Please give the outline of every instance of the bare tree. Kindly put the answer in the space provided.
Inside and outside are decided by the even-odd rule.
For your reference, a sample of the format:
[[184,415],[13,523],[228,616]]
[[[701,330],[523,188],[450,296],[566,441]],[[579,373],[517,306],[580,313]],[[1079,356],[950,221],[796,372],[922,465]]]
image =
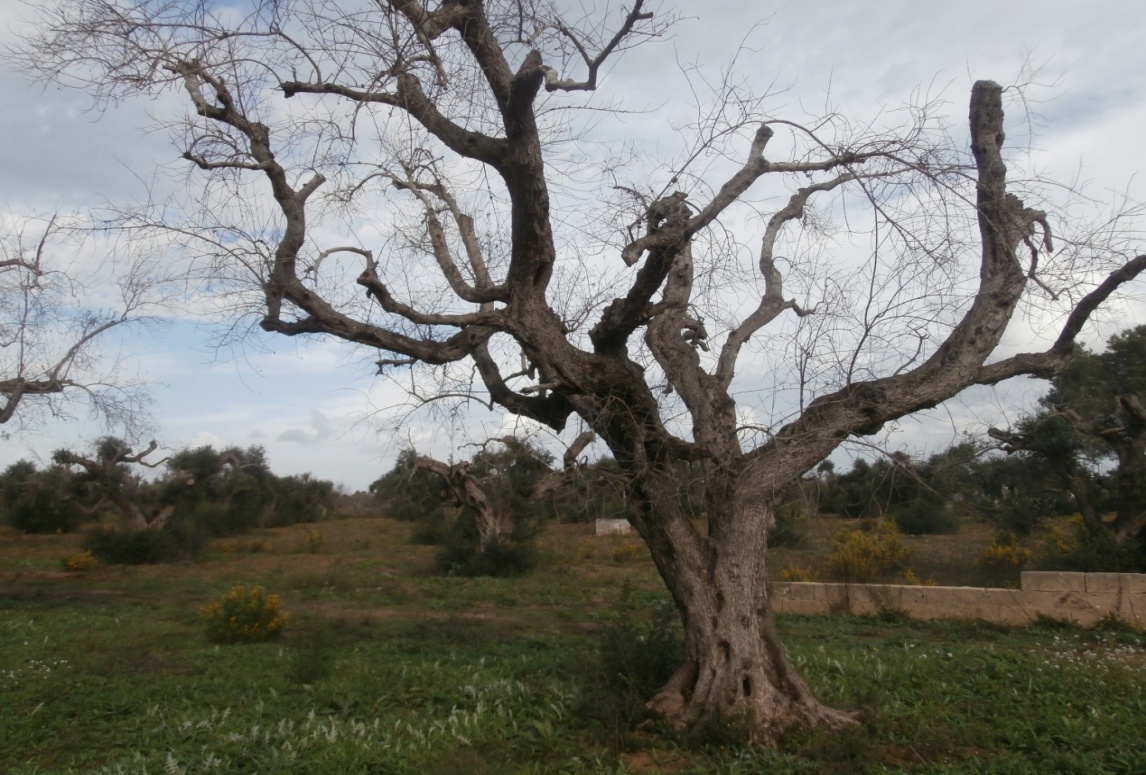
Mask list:
[[[681,158],[662,167],[610,153],[594,156],[578,139],[594,125],[575,111],[601,85],[604,63],[665,29],[643,0],[611,16],[572,18],[544,0],[387,0],[358,4],[319,0],[259,2],[241,15],[192,0],[76,0],[48,7],[22,56],[26,67],[56,81],[84,86],[102,101],[179,89],[190,111],[169,124],[190,168],[187,218],[141,211],[126,220],[130,227],[167,227],[197,239],[214,283],[258,304],[261,328],[289,336],[330,335],[380,351],[380,370],[427,365],[446,391],[473,397],[561,431],[577,415],[610,448],[625,479],[628,510],[681,614],[686,659],[649,706],[684,734],[717,727],[769,746],[793,725],[844,727],[854,716],[820,704],[784,655],[765,580],[767,532],[781,494],[850,437],[873,434],[894,420],[936,405],[968,387],[1024,374],[1050,376],[1070,361],[1072,343],[1093,310],[1146,267],[1146,255],[1088,252],[1080,242],[1051,254],[1050,216],[1007,190],[1001,86],[976,83],[970,100],[970,155],[950,136],[931,102],[904,113],[903,125],[851,121],[834,114],[799,123],[777,118],[729,70],[687,128]],[[1065,311],[1059,338],[1048,351],[997,358],[1002,333],[1025,299],[1058,281],[1067,290],[1095,282],[1096,270],[1110,274]],[[793,406],[766,422],[744,416],[735,397],[764,357],[795,353],[790,369],[774,356],[764,368],[791,376],[776,403]],[[679,463],[704,467],[707,534],[690,522],[676,471]],[[757,259],[746,263],[735,224],[748,217],[759,224]]]
[[[137,263],[101,280],[101,271],[109,269],[106,265],[86,266],[67,254],[76,250],[76,244],[64,245],[66,219],[58,215],[46,219],[17,218],[0,244],[0,424],[27,419],[41,412],[63,415],[71,405],[87,400],[92,410],[110,422],[130,428],[137,424],[144,397],[140,383],[117,372],[118,363],[102,361],[99,343],[112,329],[143,320],[155,300],[160,283]],[[101,285],[115,295],[102,305],[95,295]]]

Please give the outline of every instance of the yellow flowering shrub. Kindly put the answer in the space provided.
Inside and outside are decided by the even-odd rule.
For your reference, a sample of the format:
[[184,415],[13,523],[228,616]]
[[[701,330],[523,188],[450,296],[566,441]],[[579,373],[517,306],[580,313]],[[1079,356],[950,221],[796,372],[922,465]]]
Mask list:
[[1013,533],[1003,531],[995,535],[991,543],[984,550],[981,561],[987,567],[994,570],[1009,570],[1020,569],[1028,563],[1033,557],[1033,552],[1020,544]]
[[1081,515],[1073,515],[1067,528],[1063,528],[1056,525],[1049,525],[1044,532],[1044,542],[1047,553],[1055,556],[1067,554],[1078,548],[1077,532],[1083,527]]
[[840,530],[831,539],[833,551],[829,558],[829,567],[833,578],[843,582],[868,583],[882,581],[902,573],[907,569],[910,562],[910,549],[904,544],[894,522],[885,519],[876,530],[869,532],[858,530]]
[[818,581],[818,574],[814,568],[808,567],[790,566],[785,568],[781,572],[781,580],[792,582],[813,582]]
[[99,560],[94,556],[90,550],[86,550],[73,554],[64,560],[64,566],[67,571],[72,572],[80,572],[90,570],[100,565]]
[[902,581],[904,585],[915,586],[937,586],[937,582],[933,579],[922,579],[910,568],[904,572]]
[[638,557],[640,553],[641,547],[635,543],[629,542],[624,542],[613,549],[611,553],[611,557],[614,562],[626,562],[634,559]]
[[278,638],[289,621],[289,616],[281,611],[281,600],[278,594],[267,594],[261,586],[253,586],[249,588],[242,584],[236,584],[218,601],[202,608],[200,612],[206,621],[206,636],[210,642],[226,644],[267,642]]

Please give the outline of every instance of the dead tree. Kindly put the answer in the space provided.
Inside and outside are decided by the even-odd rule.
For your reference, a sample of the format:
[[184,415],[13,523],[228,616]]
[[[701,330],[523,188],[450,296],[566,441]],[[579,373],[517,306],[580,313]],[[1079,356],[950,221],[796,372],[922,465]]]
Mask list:
[[[1002,87],[984,80],[974,85],[969,103],[970,153],[952,144],[927,105],[911,112],[905,125],[884,131],[834,115],[803,127],[775,117],[730,80],[714,99],[727,104],[697,118],[695,152],[666,169],[595,156],[563,128],[594,132],[571,111],[599,82],[604,62],[665,28],[641,0],[616,16],[573,22],[530,0],[381,0],[350,14],[335,0],[280,0],[225,18],[200,2],[133,3],[77,0],[48,8],[23,56],[28,69],[71,84],[83,83],[101,100],[179,89],[189,109],[180,140],[199,208],[182,220],[168,209],[129,214],[131,228],[179,228],[180,243],[213,256],[211,283],[257,297],[261,328],[288,336],[327,335],[379,350],[379,367],[393,372],[424,365],[413,391],[436,373],[449,391],[562,431],[577,416],[608,446],[624,478],[628,517],[646,544],[684,622],[685,659],[649,706],[681,733],[713,729],[771,746],[792,726],[843,727],[854,717],[819,703],[787,658],[775,626],[766,578],[768,526],[782,494],[850,437],[874,434],[897,419],[934,406],[972,385],[989,385],[1021,374],[1049,376],[1068,363],[1075,338],[1095,308],[1146,267],[1146,256],[1050,250],[1049,214],[1007,190]],[[1070,256],[1078,256],[1073,282],[1098,283],[1065,315],[1058,340],[1046,351],[999,357],[996,349],[1022,298],[1070,273]],[[746,423],[734,396],[746,380],[757,387],[770,372],[792,375],[792,407],[769,422]],[[678,463],[703,467],[708,532],[697,530],[681,502]],[[728,247],[741,205],[759,208],[756,261]],[[796,354],[794,363],[771,361],[754,374],[748,354],[764,340]],[[862,248],[857,256],[818,236],[835,224]],[[561,177],[569,146],[586,150],[570,177]],[[318,231],[310,221],[332,212],[353,214]],[[601,184],[582,194],[573,179]],[[721,293],[735,286],[740,304]]]
[[100,309],[94,300],[98,273],[94,268],[63,260],[56,254],[77,250],[77,244],[62,245],[66,219],[58,215],[46,219],[20,218],[0,242],[0,425],[41,413],[66,415],[69,405],[87,400],[93,410],[109,421],[130,426],[142,408],[142,388],[136,381],[117,372],[117,363],[101,363],[98,344],[113,329],[145,320],[148,308],[155,303],[159,281],[136,265],[111,280],[120,301],[116,309]]

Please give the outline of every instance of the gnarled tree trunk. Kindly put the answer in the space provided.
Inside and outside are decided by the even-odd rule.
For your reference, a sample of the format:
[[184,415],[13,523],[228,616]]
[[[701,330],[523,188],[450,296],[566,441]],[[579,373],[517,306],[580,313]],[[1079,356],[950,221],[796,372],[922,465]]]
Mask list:
[[[709,535],[700,535],[680,502],[671,472],[646,474],[634,489],[632,521],[649,545],[655,563],[678,608],[684,630],[686,655],[678,670],[647,706],[680,735],[697,738],[737,739],[772,747],[789,728],[822,726],[837,729],[855,723],[855,715],[822,705],[788,661],[775,623],[766,581],[766,542],[775,502],[759,497],[755,487],[739,488],[731,475],[722,484],[711,481],[706,496],[709,519]],[[722,494],[730,489],[737,494],[728,500]]]
[[414,462],[417,467],[437,474],[443,481],[458,504],[474,509],[479,536],[479,547],[483,551],[500,537],[504,531],[503,521],[493,508],[480,484],[472,473],[472,465],[466,462],[450,464],[419,455]]

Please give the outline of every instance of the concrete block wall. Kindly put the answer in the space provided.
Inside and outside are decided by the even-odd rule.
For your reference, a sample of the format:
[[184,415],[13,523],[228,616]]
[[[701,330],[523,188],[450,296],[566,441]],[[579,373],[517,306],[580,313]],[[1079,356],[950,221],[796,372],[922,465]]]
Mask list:
[[1084,626],[1091,626],[1109,613],[1136,627],[1146,629],[1146,574],[1035,572],[1022,572],[1021,589],[788,582],[774,582],[768,585],[776,612],[807,614],[844,613],[858,615],[873,614],[888,610],[897,610],[919,619],[955,618],[978,619],[1020,626],[1034,620],[1040,615],[1075,621]]

